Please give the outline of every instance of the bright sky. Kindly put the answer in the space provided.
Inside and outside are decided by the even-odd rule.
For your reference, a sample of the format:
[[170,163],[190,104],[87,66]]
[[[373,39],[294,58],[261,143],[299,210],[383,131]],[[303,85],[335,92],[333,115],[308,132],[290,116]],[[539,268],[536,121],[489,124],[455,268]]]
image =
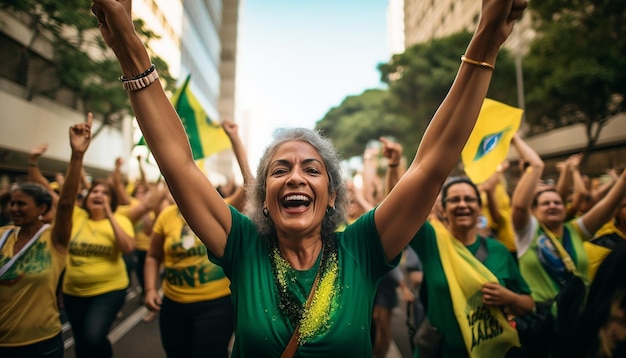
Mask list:
[[294,126],[312,128],[331,108],[339,105],[346,96],[361,94],[365,89],[381,87],[377,64],[389,60],[386,27],[387,0],[344,0],[340,1],[322,0],[311,1],[275,0],[243,0],[239,21],[239,31],[237,79],[237,112],[242,134],[248,146],[251,167],[255,170],[261,152],[270,141],[272,131],[277,128]]

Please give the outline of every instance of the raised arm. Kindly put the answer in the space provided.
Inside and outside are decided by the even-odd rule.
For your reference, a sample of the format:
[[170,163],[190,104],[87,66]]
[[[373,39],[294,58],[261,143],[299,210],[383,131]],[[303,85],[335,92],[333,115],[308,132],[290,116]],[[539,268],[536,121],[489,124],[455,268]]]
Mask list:
[[389,193],[397,183],[406,170],[402,162],[402,156],[403,148],[401,144],[381,136],[380,140],[382,144],[382,154],[387,160],[387,168],[385,178],[385,196],[389,194]]
[[[573,184],[573,189],[571,206],[570,210],[571,214],[576,214],[582,205],[585,200],[589,197],[590,193],[588,189],[580,172],[579,166],[583,156],[582,152],[571,156],[568,160],[568,167],[570,172],[571,172]],[[568,196],[562,196],[564,201]]]
[[[59,198],[57,193],[51,188],[50,183],[47,178],[44,177],[38,165],[38,159],[47,151],[48,145],[47,143],[43,143],[31,149],[29,156],[28,163],[28,180],[32,182],[38,183],[44,186],[52,196],[53,200],[53,207],[56,207],[56,204]],[[60,182],[59,185],[63,185]]]
[[595,202],[601,200],[610,190],[619,178],[615,169],[607,169],[606,172],[610,179],[605,182],[595,189],[592,189],[591,193],[592,199]]
[[131,202],[131,197],[128,193],[125,186],[122,174],[121,168],[124,162],[122,158],[118,157],[115,161],[114,171],[111,176],[112,185],[117,195],[118,199],[120,205],[129,205]]
[[70,127],[69,132],[69,138],[71,149],[71,155],[64,182],[60,192],[51,237],[56,249],[62,252],[67,251],[72,229],[72,216],[79,188],[84,155],[90,143],[91,137],[91,127],[93,118],[91,113],[88,113],[87,122],[76,124]]
[[581,217],[584,225],[589,232],[593,234],[601,227],[611,219],[620,203],[626,195],[626,170],[623,170],[620,176],[616,180],[613,186],[606,195],[587,212]]
[[247,187],[252,184],[254,179],[249,164],[245,147],[238,132],[238,124],[232,120],[224,119],[222,125],[231,142],[234,153],[240,168],[243,179],[243,188],[236,190],[234,194],[229,198],[231,205],[241,211],[243,211],[246,200]]
[[139,175],[138,182],[146,184],[147,182],[143,163],[142,158],[140,155],[137,155],[136,158],[138,167]]
[[441,187],[444,181],[458,160],[461,152],[473,128],[486,95],[492,75],[492,69],[501,46],[511,33],[514,23],[522,14],[527,5],[527,1],[517,0],[483,0],[480,20],[472,38],[464,54],[462,63],[450,90],[432,119],[424,135],[412,164],[390,193],[376,210],[375,217],[376,225],[388,260],[396,257],[409,242],[427,217]]
[[519,158],[530,164],[522,174],[513,192],[511,201],[512,213],[512,221],[515,230],[520,230],[526,227],[530,220],[532,203],[535,193],[535,191],[543,173],[544,163],[540,157],[521,137],[517,132],[512,139],[512,144],[519,154]]
[[502,178],[501,180],[502,173],[500,169],[501,164],[498,169],[488,178],[482,183],[478,185],[480,191],[485,193],[486,199],[486,203],[487,209],[492,220],[498,226],[501,222],[501,217],[499,208],[500,204],[497,200],[495,193],[496,187],[501,184]]
[[[227,237],[231,227],[231,216],[229,208],[193,160],[188,140],[181,122],[158,80],[144,88],[127,92],[138,123],[176,202],[189,225],[212,253],[218,257],[223,255]],[[132,1],[127,0],[93,0],[92,9],[97,18],[103,38],[117,56],[124,79],[131,79],[143,73],[151,67],[151,60],[143,44],[134,29],[131,16]],[[143,79],[155,78],[152,74]]]
[[556,165],[557,170],[559,171],[559,175],[555,187],[555,189],[564,200],[569,196],[571,190],[572,184],[572,176],[569,167],[569,159],[564,161],[558,162]]

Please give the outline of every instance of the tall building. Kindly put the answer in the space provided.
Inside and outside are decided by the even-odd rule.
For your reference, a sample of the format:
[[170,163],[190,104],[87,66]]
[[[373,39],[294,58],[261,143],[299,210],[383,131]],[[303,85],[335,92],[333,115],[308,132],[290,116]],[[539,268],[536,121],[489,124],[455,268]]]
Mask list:
[[[407,48],[418,43],[423,43],[435,38],[444,37],[463,30],[473,32],[479,19],[482,2],[473,0],[404,0],[404,12],[405,44]],[[525,52],[530,41],[534,37],[534,33],[530,26],[529,17],[525,16],[516,26],[516,30],[504,45],[511,50]]]
[[390,55],[403,53],[405,49],[405,34],[404,11],[404,0],[389,0],[387,10],[387,42]]
[[[23,179],[26,173],[28,156],[31,149],[42,143],[48,143],[48,150],[40,160],[39,165],[45,175],[51,177],[57,172],[64,172],[70,153],[67,130],[70,125],[83,120],[83,108],[73,100],[73,94],[58,90],[54,96],[45,96],[32,91],[32,87],[47,83],[55,83],[54,72],[46,70],[55,59],[55,51],[45,32],[37,33],[34,26],[28,24],[33,19],[23,14],[0,11],[0,60],[6,64],[0,71],[0,161],[0,185]],[[151,41],[150,45],[156,54],[167,62],[172,75],[182,81],[188,74],[192,74],[191,87],[211,118],[219,120],[223,117],[234,118],[234,85],[237,48],[236,44],[239,0],[134,0],[133,5],[133,16],[142,19],[150,30],[161,37],[157,40]],[[128,116],[114,125],[105,125],[92,142],[84,160],[86,172],[93,177],[107,177],[114,168],[115,159],[122,156],[128,163],[126,171],[132,171],[132,151],[136,136],[132,118]],[[17,73],[20,54],[28,48],[27,69],[19,79]],[[215,165],[226,165],[231,159],[227,154],[215,160]],[[95,131],[103,124],[96,113]]]

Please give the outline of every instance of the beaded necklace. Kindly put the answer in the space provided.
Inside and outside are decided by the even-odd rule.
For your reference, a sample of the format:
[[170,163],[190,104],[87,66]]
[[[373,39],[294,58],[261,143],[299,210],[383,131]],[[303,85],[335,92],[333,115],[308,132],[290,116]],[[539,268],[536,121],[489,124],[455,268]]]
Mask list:
[[300,322],[300,344],[308,340],[323,330],[330,328],[329,320],[332,303],[337,292],[334,288],[338,278],[338,268],[337,249],[334,234],[323,241],[322,253],[318,269],[320,273],[319,281],[311,302],[307,310],[289,288],[289,282],[293,284],[296,280],[296,271],[291,266],[281,255],[277,244],[277,240],[273,240],[270,255],[274,276],[274,280],[279,292],[279,308],[295,327]]

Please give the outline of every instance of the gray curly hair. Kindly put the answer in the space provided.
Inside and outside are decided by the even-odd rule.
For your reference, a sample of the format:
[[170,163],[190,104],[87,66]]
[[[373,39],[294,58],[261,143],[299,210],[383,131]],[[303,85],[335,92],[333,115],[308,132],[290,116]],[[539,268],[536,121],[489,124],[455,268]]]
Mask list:
[[288,128],[276,130],[273,134],[273,141],[265,150],[258,165],[255,183],[247,188],[247,194],[248,202],[246,208],[246,213],[256,225],[259,234],[265,236],[275,231],[273,222],[263,214],[263,204],[266,198],[266,185],[270,162],[272,158],[282,144],[292,141],[303,141],[313,146],[321,157],[326,167],[329,180],[328,194],[335,193],[335,208],[334,212],[327,211],[323,220],[321,232],[323,238],[329,236],[346,220],[347,206],[347,190],[341,174],[341,159],[334,146],[330,140],[317,131],[304,128]]

